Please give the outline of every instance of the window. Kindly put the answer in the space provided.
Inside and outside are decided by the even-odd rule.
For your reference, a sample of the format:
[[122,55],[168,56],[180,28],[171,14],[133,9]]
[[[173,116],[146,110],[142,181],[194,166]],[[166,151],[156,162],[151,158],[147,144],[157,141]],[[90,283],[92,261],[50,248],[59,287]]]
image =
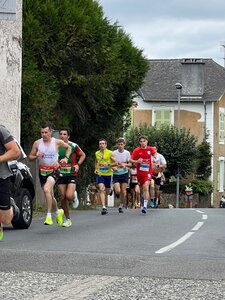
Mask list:
[[163,124],[168,125],[173,125],[174,121],[174,119],[173,110],[166,108],[157,108],[153,109],[153,119],[152,117],[153,122],[152,126],[159,126]]
[[219,108],[219,142],[220,144],[224,144],[225,134],[225,118],[224,114],[225,114],[224,108]]
[[217,181],[217,188],[219,192],[223,192],[224,191],[225,181],[225,175],[224,177],[225,170],[224,166],[225,158],[223,157],[219,157],[218,164]]

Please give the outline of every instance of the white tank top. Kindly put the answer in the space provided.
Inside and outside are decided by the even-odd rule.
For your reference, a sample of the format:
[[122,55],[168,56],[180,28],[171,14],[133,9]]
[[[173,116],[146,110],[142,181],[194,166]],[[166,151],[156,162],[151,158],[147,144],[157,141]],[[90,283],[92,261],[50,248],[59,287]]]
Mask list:
[[42,165],[42,164],[47,165],[54,165],[58,163],[58,150],[57,152],[56,147],[55,138],[53,137],[51,138],[51,142],[47,147],[43,141],[43,140],[41,137],[38,149],[39,152],[43,154],[41,155],[43,156],[39,157],[39,164]]

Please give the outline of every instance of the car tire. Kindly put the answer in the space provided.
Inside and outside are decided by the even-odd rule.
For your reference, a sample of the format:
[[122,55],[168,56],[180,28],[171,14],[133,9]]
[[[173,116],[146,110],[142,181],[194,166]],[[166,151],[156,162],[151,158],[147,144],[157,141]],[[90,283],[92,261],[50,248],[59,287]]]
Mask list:
[[16,197],[16,203],[20,210],[20,215],[18,220],[16,221],[12,221],[12,224],[15,229],[28,229],[32,221],[33,213],[33,206],[32,197],[30,193],[27,189],[22,188],[21,190],[20,188],[20,193],[18,197]]

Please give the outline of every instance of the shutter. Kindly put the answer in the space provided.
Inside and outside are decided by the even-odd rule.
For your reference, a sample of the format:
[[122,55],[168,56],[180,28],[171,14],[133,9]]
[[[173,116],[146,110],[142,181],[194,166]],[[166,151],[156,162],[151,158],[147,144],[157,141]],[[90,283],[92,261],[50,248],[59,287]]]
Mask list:
[[171,110],[167,110],[163,109],[161,110],[156,110],[154,111],[155,115],[155,120],[154,124],[155,126],[159,126],[163,124],[170,125],[171,125]]

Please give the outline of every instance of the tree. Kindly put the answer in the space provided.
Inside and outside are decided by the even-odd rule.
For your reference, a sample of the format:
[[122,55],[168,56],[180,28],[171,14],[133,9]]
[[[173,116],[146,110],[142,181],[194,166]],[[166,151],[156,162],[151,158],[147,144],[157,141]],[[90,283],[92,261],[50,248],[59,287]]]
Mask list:
[[204,140],[201,144],[197,146],[196,161],[196,165],[195,169],[196,177],[201,180],[207,180],[211,174],[212,169],[211,166],[211,160],[212,154],[210,148],[210,144],[206,141]]
[[167,161],[166,177],[176,176],[177,171],[178,167],[182,177],[186,177],[187,175],[192,173],[194,169],[194,159],[196,155],[196,144],[197,140],[195,136],[190,133],[190,131],[183,128],[179,132],[177,128],[173,126],[169,126],[163,125],[159,127],[149,127],[145,124],[141,124],[139,128],[131,128],[126,135],[126,139],[127,149],[132,150],[138,146],[138,137],[141,135],[146,135],[148,138],[148,144],[153,145],[157,144],[159,153],[163,154]]
[[94,141],[103,135],[112,138],[119,135],[123,129],[123,116],[128,111],[131,104],[131,94],[140,88],[148,68],[147,60],[142,56],[142,51],[133,46],[131,39],[117,24],[110,24],[109,20],[104,17],[102,9],[96,1],[90,0],[47,0],[43,1],[37,0],[23,0],[23,59],[22,120],[22,138],[33,137],[39,133],[40,124],[48,119],[56,128],[68,126],[72,131],[71,139],[75,138],[81,143],[83,147],[92,150],[95,146]]

